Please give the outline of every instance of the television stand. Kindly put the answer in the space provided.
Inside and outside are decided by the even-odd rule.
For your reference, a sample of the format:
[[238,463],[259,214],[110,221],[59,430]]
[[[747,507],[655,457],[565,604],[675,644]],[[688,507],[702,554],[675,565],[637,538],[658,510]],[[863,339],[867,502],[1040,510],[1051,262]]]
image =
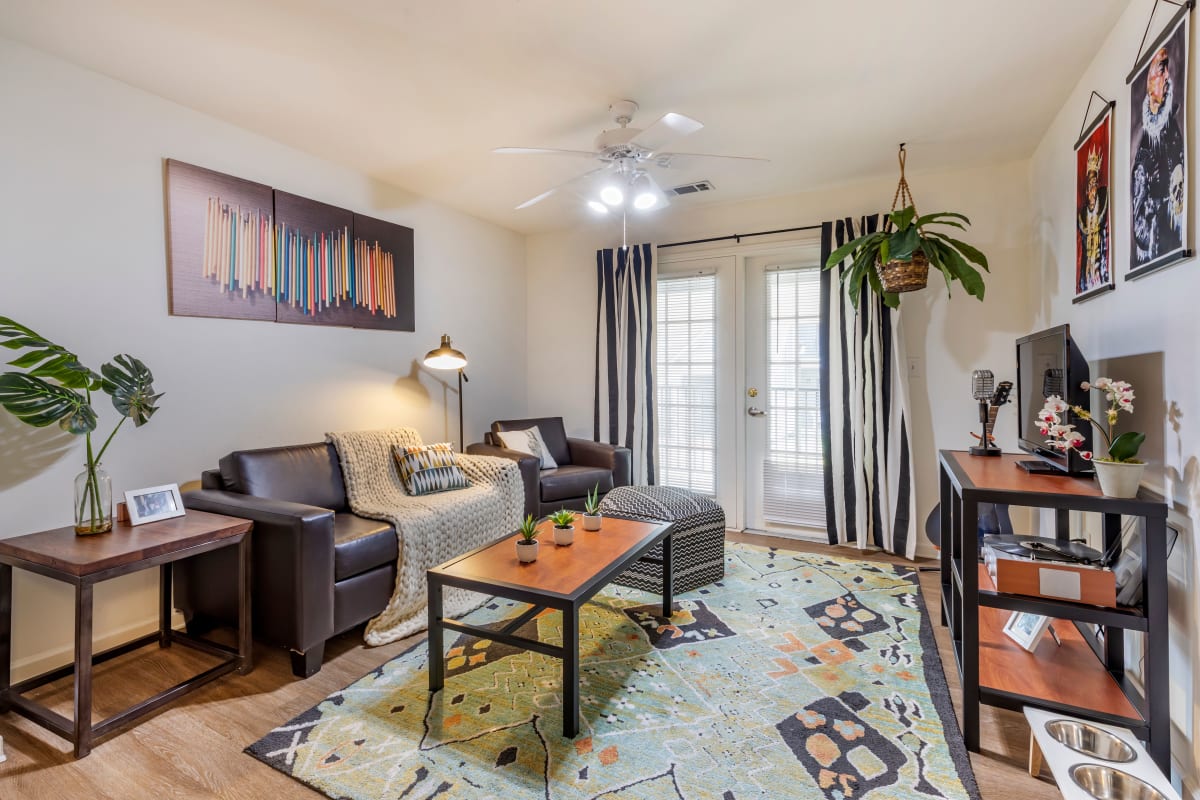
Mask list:
[[[1057,472],[1053,478],[1017,470],[1021,457],[1010,453],[997,458],[975,458],[963,451],[942,451],[940,455],[941,575],[941,623],[948,628],[961,681],[961,725],[966,749],[979,753],[981,703],[1019,711],[1025,706],[1126,728],[1146,743],[1151,759],[1165,772],[1170,770],[1170,724],[1167,586],[1166,505],[1161,498],[1142,488],[1136,498],[1104,497],[1094,480]],[[1102,514],[1103,551],[1120,550],[1123,514],[1142,518],[1141,555],[1142,600],[1137,606],[1109,608],[1064,600],[998,591],[980,560],[978,530],[980,506],[986,502],[1055,510],[1057,538],[1067,539],[1067,515],[1072,510]],[[1019,611],[1053,618],[1062,645],[1044,641],[1031,653],[1002,633],[1011,613]],[[1125,630],[1139,631],[1145,636],[1141,664],[1141,689],[1126,674]]]
[[1058,475],[1067,476],[1067,473],[1045,462],[1037,460],[1023,460],[1016,462],[1016,465],[1026,472],[1031,474]]

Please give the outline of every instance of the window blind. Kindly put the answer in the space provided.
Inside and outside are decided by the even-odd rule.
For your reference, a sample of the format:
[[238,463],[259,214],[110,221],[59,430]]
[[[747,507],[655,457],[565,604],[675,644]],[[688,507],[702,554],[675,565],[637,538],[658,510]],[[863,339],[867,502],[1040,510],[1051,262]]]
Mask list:
[[826,526],[820,428],[818,339],[820,294],[820,273],[818,267],[769,270],[764,275],[763,319],[766,326],[766,401],[768,430],[763,463],[763,514],[765,523],[821,528]]
[[715,374],[717,345],[716,274],[673,276],[659,275],[657,287],[657,315],[656,398],[659,484],[686,488],[709,495],[716,493],[716,385]]

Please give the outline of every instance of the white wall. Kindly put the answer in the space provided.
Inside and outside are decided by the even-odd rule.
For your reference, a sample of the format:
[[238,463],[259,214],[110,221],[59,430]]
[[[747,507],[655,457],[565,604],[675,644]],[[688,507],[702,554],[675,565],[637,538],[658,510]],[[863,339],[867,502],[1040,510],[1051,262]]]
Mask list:
[[[962,448],[972,443],[968,432],[978,429],[977,407],[970,397],[970,371],[981,367],[995,370],[998,380],[1015,377],[1015,338],[1030,331],[1027,271],[1030,235],[1027,161],[971,170],[937,173],[909,172],[920,212],[960,210],[975,223],[962,237],[984,251],[993,267],[984,304],[968,297],[958,285],[950,301],[936,272],[927,291],[904,296],[901,305],[903,329],[909,355],[921,358],[924,377],[912,381],[913,434],[919,520],[924,553],[931,553],[923,537],[924,518],[937,502],[936,450]],[[566,364],[576,365],[584,376],[590,374],[594,349],[594,316],[578,315],[577,324],[562,326],[551,309],[567,297],[580,310],[596,308],[595,249],[621,244],[620,221],[528,238],[528,355],[531,414],[563,414],[569,429],[579,435],[592,434],[593,398],[591,380],[554,381],[555,372]],[[689,205],[684,198],[657,217],[630,218],[628,241],[662,243],[813,224],[841,216],[856,216],[888,209],[896,181],[887,177],[874,183],[735,204]],[[1005,448],[1016,447],[1013,411],[1002,411],[996,435]],[[933,160],[937,152],[912,149],[909,164]]]
[[[1194,258],[1133,282],[1123,279],[1128,265],[1129,92],[1125,82],[1145,27],[1149,4],[1133,4],[1119,21],[1043,138],[1033,158],[1032,180],[1035,244],[1030,281],[1038,327],[1068,323],[1085,356],[1108,377],[1126,378],[1135,384],[1137,414],[1133,423],[1147,432],[1148,483],[1165,491],[1182,518],[1185,527],[1170,563],[1171,653],[1171,706],[1175,728],[1172,749],[1192,796],[1200,796],[1200,583],[1200,549],[1195,538],[1200,515],[1200,324],[1196,300],[1200,290],[1200,266]],[[1114,120],[1112,201],[1114,266],[1118,277],[1116,290],[1081,304],[1072,305],[1075,247],[1074,218],[1074,145],[1091,90],[1117,101]],[[1187,95],[1193,109],[1187,120],[1193,160],[1196,156],[1195,135],[1200,119],[1195,110],[1196,56],[1193,52]],[[1195,160],[1189,174],[1193,245],[1197,204]],[[1170,13],[1159,14],[1156,33]],[[1195,13],[1191,40],[1195,48]]]
[[[457,402],[446,375],[419,368],[419,359],[447,331],[470,359],[466,417],[469,442],[491,419],[525,413],[524,237],[299,152],[26,47],[0,38],[0,242],[0,315],[10,316],[71,349],[93,368],[121,351],[135,354],[151,367],[164,400],[148,427],[121,430],[104,462],[113,477],[115,491],[193,479],[232,449],[320,440],[327,430],[413,425],[430,441],[457,438]],[[416,333],[404,333],[167,316],[162,163],[169,156],[415,228]],[[83,464],[82,441],[53,430],[34,431],[0,411],[0,538],[70,523],[72,480]],[[17,572],[13,654],[18,676],[46,661],[66,661],[72,626],[71,596],[63,584]],[[96,637],[144,628],[156,617],[156,576],[149,572],[103,584],[96,592]],[[105,434],[117,417],[109,406],[100,413]]]

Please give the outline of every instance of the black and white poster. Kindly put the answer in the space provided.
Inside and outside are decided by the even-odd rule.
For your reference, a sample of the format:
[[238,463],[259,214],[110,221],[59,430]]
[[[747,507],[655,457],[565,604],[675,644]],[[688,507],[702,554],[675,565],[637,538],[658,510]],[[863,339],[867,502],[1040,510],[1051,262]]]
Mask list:
[[1187,95],[1189,15],[1185,6],[1163,33],[1143,54],[1128,80],[1130,87],[1130,259],[1127,279],[1135,278],[1188,257],[1188,208],[1189,198],[1186,127],[1188,110]]

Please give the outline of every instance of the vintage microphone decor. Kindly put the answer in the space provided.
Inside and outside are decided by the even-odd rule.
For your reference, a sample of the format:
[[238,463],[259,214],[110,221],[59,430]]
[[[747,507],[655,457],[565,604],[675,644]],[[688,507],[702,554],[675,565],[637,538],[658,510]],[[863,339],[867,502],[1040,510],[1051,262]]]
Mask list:
[[969,454],[980,456],[1001,456],[1001,449],[993,445],[993,431],[999,408],[1008,403],[1013,384],[1009,381],[1002,381],[997,385],[991,370],[975,370],[972,374],[972,395],[979,405],[979,414],[982,430],[980,445],[969,448]]

